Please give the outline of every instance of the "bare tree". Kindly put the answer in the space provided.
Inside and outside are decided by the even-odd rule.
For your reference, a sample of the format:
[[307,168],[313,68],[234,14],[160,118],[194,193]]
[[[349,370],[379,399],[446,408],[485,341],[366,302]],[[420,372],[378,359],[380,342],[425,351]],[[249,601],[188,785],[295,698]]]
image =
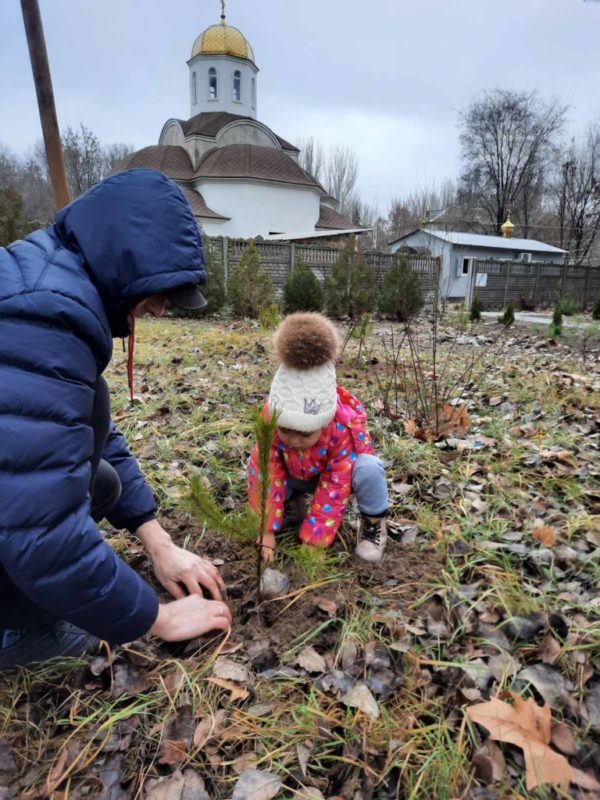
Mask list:
[[323,173],[325,158],[325,151],[323,145],[312,136],[308,136],[298,140],[298,147],[300,148],[299,163],[302,168],[318,181],[323,180]]
[[[0,189],[11,189],[18,194],[22,203],[22,216],[28,229],[47,226],[54,219],[54,211],[48,173],[45,150],[41,140],[33,148],[31,152],[24,157],[18,157],[0,144]],[[72,196],[76,197],[107,176],[116,164],[132,151],[131,146],[121,143],[115,143],[103,146],[93,132],[82,125],[77,132],[68,127],[63,137],[63,145],[68,178]],[[14,194],[4,194],[5,199],[14,197]]]
[[299,140],[300,153],[299,160],[300,166],[316,179],[321,182],[329,193],[338,200],[341,209],[344,213],[351,203],[356,187],[358,172],[358,159],[356,154],[350,147],[338,143],[327,148],[310,136]]
[[457,201],[457,191],[454,183],[448,180],[444,182],[438,191],[436,184],[419,186],[412,190],[405,196],[392,199],[387,219],[390,238],[396,238],[416,228],[426,225],[437,225],[439,220],[444,220],[443,225],[452,215],[452,211]]
[[72,198],[78,197],[102,179],[106,172],[106,162],[102,146],[98,138],[92,131],[81,124],[79,132],[68,127],[62,137],[63,150],[69,186]]
[[131,145],[117,142],[108,145],[104,147],[105,171],[104,178],[112,171],[112,169],[116,166],[128,156],[135,151]]
[[525,232],[529,227],[536,196],[541,196],[542,186],[552,152],[564,124],[566,109],[556,100],[544,103],[536,93],[519,92],[497,89],[478,96],[465,111],[460,113],[462,156],[463,162],[462,187],[466,200],[483,207],[498,234],[511,206],[518,221],[525,222]]
[[325,185],[329,193],[338,200],[340,207],[344,209],[356,186],[358,175],[358,159],[356,153],[348,146],[337,144],[328,149],[324,171]]
[[600,125],[589,128],[583,141],[577,143],[573,140],[567,151],[560,160],[555,188],[557,199],[561,246],[568,250],[573,263],[580,264],[585,262],[596,240],[600,227]]

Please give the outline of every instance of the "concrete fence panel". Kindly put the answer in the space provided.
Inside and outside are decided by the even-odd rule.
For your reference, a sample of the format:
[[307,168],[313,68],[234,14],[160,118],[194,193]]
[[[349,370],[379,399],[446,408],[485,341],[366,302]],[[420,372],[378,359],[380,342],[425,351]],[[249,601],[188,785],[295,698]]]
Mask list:
[[600,266],[589,265],[580,266],[535,262],[476,260],[472,273],[469,296],[469,303],[476,296],[484,309],[501,310],[510,300],[517,306],[521,300],[533,308],[542,309],[550,309],[561,296],[570,295],[582,309],[588,308],[593,304],[600,291]]
[[[294,265],[300,261],[304,262],[313,272],[321,284],[325,282],[339,257],[341,251],[337,248],[314,245],[300,245],[296,243],[255,241],[263,269],[270,275],[276,294],[280,297],[287,277]],[[438,301],[439,294],[440,258],[415,256],[409,258],[410,268],[418,274],[425,305],[430,306]],[[226,284],[230,279],[248,242],[244,240],[221,237],[213,237],[208,240],[213,257],[222,266]],[[393,268],[397,259],[395,255],[366,250],[363,254],[365,261],[375,273],[377,285],[381,288],[386,272]]]

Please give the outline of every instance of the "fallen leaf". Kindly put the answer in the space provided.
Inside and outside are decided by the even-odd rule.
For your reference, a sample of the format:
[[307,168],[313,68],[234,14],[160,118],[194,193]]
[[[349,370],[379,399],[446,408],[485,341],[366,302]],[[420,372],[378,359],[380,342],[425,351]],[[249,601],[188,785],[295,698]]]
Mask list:
[[46,791],[48,795],[52,795],[59,785],[62,782],[69,754],[67,747],[65,746],[61,751],[57,761],[54,764],[48,775],[46,782]]
[[529,791],[545,783],[558,784],[566,791],[572,778],[572,768],[564,756],[554,751],[548,746],[551,738],[551,711],[548,705],[538,706],[533,699],[524,700],[520,695],[512,692],[504,694],[514,699],[512,705],[498,698],[467,708],[467,715],[470,720],[484,726],[493,740],[506,742],[520,747],[524,752],[526,769],[526,786]]
[[302,787],[295,795],[296,800],[325,800],[325,796],[323,794],[318,788],[314,787]]
[[532,538],[538,541],[546,547],[552,547],[556,544],[557,534],[556,529],[550,526],[545,526],[539,518],[534,521],[532,528]]
[[476,752],[472,758],[472,762],[477,778],[487,785],[500,781],[504,778],[505,768],[505,760],[501,748],[489,737]]
[[230,692],[230,701],[234,702],[238,700],[245,700],[249,695],[249,691],[245,688],[231,681],[216,677],[210,677],[206,680]]
[[229,681],[233,681],[241,683],[249,682],[251,678],[248,668],[244,665],[236,662],[231,659],[224,657],[218,657],[214,665],[213,670],[214,676]]
[[552,744],[562,753],[569,756],[575,756],[577,752],[575,742],[571,728],[566,723],[560,722],[556,722],[552,724],[551,737]]
[[158,758],[158,763],[171,766],[181,764],[186,759],[187,746],[185,740],[179,740],[163,739],[160,748]]
[[204,780],[196,770],[189,768],[182,772],[178,770],[172,775],[167,777],[147,780],[145,787],[145,800],[211,800],[205,789]]
[[562,651],[561,645],[559,643],[549,632],[541,642],[539,649],[539,654],[543,662],[543,663],[551,665],[555,663]]
[[380,714],[378,705],[373,695],[368,687],[362,683],[358,683],[345,694],[340,700],[347,706],[357,708],[361,711],[374,719],[378,719]]
[[317,605],[318,609],[322,611],[332,618],[336,616],[338,606],[336,602],[329,599],[323,598],[318,601]]
[[231,800],[270,800],[277,795],[282,785],[282,780],[278,776],[268,772],[255,769],[246,769],[241,775],[234,789]]
[[12,782],[16,769],[16,765],[10,744],[6,741],[2,740],[0,743],[0,786],[8,785]]
[[326,664],[323,658],[312,646],[308,646],[300,653],[296,661],[296,663],[310,673],[321,673],[326,671]]
[[116,698],[125,693],[132,695],[140,694],[146,691],[150,685],[147,673],[136,669],[123,662],[114,666],[113,677],[111,689],[111,697]]
[[533,664],[520,671],[516,676],[517,680],[524,681],[532,684],[537,690],[545,701],[553,708],[561,708],[568,704],[569,698],[566,681],[558,670],[545,664]]
[[298,760],[303,777],[306,777],[307,773],[308,761],[310,754],[311,750],[307,746],[303,744],[298,744],[296,749]]
[[258,755],[252,752],[248,752],[241,755],[232,762],[232,766],[236,774],[240,775],[247,769],[255,769],[258,761]]
[[122,788],[121,783],[123,779],[122,768],[122,754],[112,756],[103,766],[98,769],[98,776],[102,784],[102,791],[97,796],[97,800],[127,800],[128,794]]
[[593,774],[585,772],[576,768],[572,768],[572,774],[571,781],[579,787],[588,791],[594,791],[596,792],[600,790],[600,784]]

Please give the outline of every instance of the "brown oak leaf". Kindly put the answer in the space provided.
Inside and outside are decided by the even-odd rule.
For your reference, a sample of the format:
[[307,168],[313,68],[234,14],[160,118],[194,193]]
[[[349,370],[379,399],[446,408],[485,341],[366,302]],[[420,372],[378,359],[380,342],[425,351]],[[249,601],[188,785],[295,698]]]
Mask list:
[[549,747],[551,736],[551,711],[548,705],[538,706],[533,699],[525,700],[515,692],[505,692],[500,697],[511,697],[514,703],[510,704],[498,698],[469,707],[466,712],[469,719],[485,727],[493,740],[506,742],[520,747],[524,752],[526,771],[526,786],[529,791],[542,784],[558,784],[566,791],[573,777],[573,770],[566,758]]

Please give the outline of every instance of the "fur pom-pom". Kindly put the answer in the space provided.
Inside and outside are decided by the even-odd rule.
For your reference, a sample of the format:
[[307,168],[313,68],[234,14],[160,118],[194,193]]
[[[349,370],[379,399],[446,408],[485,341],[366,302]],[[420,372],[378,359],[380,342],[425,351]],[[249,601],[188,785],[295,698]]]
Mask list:
[[328,362],[334,362],[337,356],[339,348],[339,339],[334,325],[321,314],[309,312],[298,312],[286,317],[277,330],[274,337],[274,347],[276,356],[280,362],[291,368],[299,370],[305,370],[321,366]]

